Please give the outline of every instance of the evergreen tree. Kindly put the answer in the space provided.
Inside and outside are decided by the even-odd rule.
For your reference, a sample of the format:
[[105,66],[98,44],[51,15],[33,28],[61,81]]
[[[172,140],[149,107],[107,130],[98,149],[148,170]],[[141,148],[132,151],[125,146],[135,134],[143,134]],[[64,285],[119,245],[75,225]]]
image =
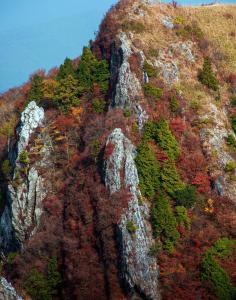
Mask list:
[[98,61],[95,57],[92,52],[89,48],[85,47],[83,51],[77,72],[78,72],[80,86],[86,91],[92,91],[94,81],[95,82],[96,82],[104,93],[106,93],[108,89],[109,83],[109,67],[106,61],[104,60]]
[[164,190],[172,197],[175,195],[176,191],[181,190],[184,188],[183,184],[180,178],[175,165],[175,162],[171,160],[168,160],[164,165],[161,174],[161,185],[163,189]]
[[211,62],[209,58],[208,57],[204,59],[203,69],[200,71],[198,77],[200,82],[205,85],[209,88],[215,91],[219,90],[218,89],[218,85],[219,83],[214,74],[212,68]]
[[176,113],[177,112],[179,108],[179,104],[177,100],[177,98],[175,95],[171,97],[170,106],[170,110],[171,108],[172,113]]
[[31,88],[28,96],[27,103],[34,101],[39,104],[43,97],[43,79],[40,75],[36,74],[32,77],[31,82]]
[[155,140],[161,148],[165,151],[169,158],[169,159],[174,160],[180,155],[180,149],[177,142],[170,129],[169,126],[168,122],[164,119],[161,119],[156,125],[154,131],[154,138]]
[[140,182],[139,184],[142,194],[147,197],[152,198],[155,194],[160,185],[159,181],[160,171],[160,166],[150,145],[144,141],[139,145],[139,146],[137,150],[137,155],[135,160],[138,171],[139,178]]
[[216,260],[213,255],[209,252],[205,252],[204,258],[201,265],[201,276],[202,280],[205,280],[209,282],[212,286],[217,297],[217,299],[224,300],[234,300],[236,296],[236,288],[231,284],[229,276]]
[[57,80],[61,80],[64,79],[70,75],[75,78],[77,77],[76,73],[73,67],[72,60],[68,58],[67,57],[64,61],[64,64],[61,65],[59,69],[59,71],[56,77]]
[[98,84],[102,91],[102,92],[106,93],[108,91],[109,85],[109,78],[110,76],[108,63],[104,60],[102,60],[97,62],[97,66],[95,72],[95,80]]
[[58,286],[61,282],[61,277],[59,271],[58,273],[58,269],[57,260],[55,256],[48,261],[47,276],[47,283],[50,289],[50,293],[53,295],[55,295],[57,294]]
[[94,80],[94,76],[97,65],[97,61],[91,50],[87,47],[84,47],[82,57],[81,55],[81,60],[80,60],[78,69],[79,81],[80,86],[86,90],[86,91],[90,91],[92,88]]
[[33,269],[29,274],[29,275],[24,284],[24,287],[28,294],[35,300],[52,300],[52,295],[51,297],[50,289],[47,283],[47,281],[41,272],[40,273],[37,269]]
[[154,202],[151,214],[151,219],[154,237],[157,238],[157,237],[161,238],[161,239],[163,243],[163,248],[169,251],[170,252],[172,252],[177,241],[179,237],[179,234],[176,228],[177,224],[176,220],[173,213],[172,209],[167,198],[164,194],[161,194],[160,196],[154,199]]
[[80,96],[80,90],[78,86],[78,82],[72,75],[68,75],[67,77],[59,81],[59,84],[56,90],[55,100],[59,109],[63,112],[65,112],[65,113],[69,111],[71,107],[80,105],[79,94]]

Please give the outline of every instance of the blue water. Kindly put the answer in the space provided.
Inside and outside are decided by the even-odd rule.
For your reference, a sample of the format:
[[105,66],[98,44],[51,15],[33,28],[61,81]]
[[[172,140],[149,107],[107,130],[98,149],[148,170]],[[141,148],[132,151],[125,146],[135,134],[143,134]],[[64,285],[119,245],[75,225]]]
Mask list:
[[[0,0],[0,92],[4,92],[11,87],[17,86],[28,80],[29,75],[37,69],[43,69],[47,70],[62,63],[65,57],[75,58],[80,55],[83,46],[88,44],[89,40],[94,38],[94,32],[98,30],[99,24],[105,12],[118,0],[17,0]],[[193,5],[212,2],[211,1],[193,1],[183,0],[177,2],[186,5]],[[226,3],[235,3],[236,1],[227,0]]]

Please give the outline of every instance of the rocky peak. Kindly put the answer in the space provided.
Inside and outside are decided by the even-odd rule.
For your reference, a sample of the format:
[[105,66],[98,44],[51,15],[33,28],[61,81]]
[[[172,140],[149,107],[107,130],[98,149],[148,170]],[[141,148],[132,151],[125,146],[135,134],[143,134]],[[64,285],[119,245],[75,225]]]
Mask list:
[[[142,86],[140,82],[135,73],[132,72],[130,66],[129,59],[131,55],[134,51],[139,54],[141,60],[140,69],[142,69],[145,58],[143,52],[138,50],[133,47],[131,42],[126,33],[122,32],[118,35],[118,39],[121,43],[120,50],[117,54],[121,56],[121,58],[115,60],[122,63],[116,68],[112,68],[115,72],[119,71],[118,72],[117,76],[113,74],[112,75],[113,78],[118,78],[115,87],[115,91],[112,104],[113,107],[128,108],[132,110],[137,117],[139,128],[142,129],[143,125],[148,118],[147,114],[139,102],[142,95]],[[144,80],[146,81],[148,80],[146,74],[144,74]]]
[[18,138],[17,147],[18,155],[25,149],[28,144],[30,137],[30,136],[34,131],[34,130],[42,124],[44,117],[44,109],[38,106],[37,105],[35,101],[31,101],[22,113],[21,116],[21,120],[18,129],[17,128]]

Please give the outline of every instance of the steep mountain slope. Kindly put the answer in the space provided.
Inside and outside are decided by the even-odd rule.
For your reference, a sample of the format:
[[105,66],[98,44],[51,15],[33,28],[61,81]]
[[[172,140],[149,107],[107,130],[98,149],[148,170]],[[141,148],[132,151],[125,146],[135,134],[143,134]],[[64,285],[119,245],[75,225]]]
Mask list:
[[[230,299],[234,299],[236,294],[235,250],[236,214],[235,210],[236,194],[236,111],[235,31],[236,6],[215,6],[191,8],[183,8],[146,1],[123,0],[109,10],[103,21],[95,41],[85,48],[81,57],[74,61],[67,59],[60,67],[45,74],[41,71],[31,76],[30,82],[18,89],[14,89],[1,96],[0,142],[1,173],[1,212],[0,233],[2,260],[2,275],[15,286],[24,299]],[[6,299],[17,299],[15,295],[6,296],[9,292],[5,287]]]

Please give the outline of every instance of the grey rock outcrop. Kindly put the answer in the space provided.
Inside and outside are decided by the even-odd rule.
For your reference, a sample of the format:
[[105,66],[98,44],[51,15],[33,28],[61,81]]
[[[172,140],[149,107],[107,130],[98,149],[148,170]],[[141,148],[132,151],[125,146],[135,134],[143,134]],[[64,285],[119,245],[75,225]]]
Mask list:
[[230,179],[230,175],[225,172],[225,168],[228,163],[234,161],[234,159],[227,148],[226,143],[226,139],[230,133],[231,134],[234,135],[233,131],[228,129],[227,122],[228,124],[228,119],[226,111],[218,109],[214,104],[210,103],[208,106],[208,111],[200,118],[204,119],[211,120],[210,124],[205,125],[201,130],[200,135],[202,141],[203,147],[204,152],[210,162],[210,173],[213,178],[220,178],[215,183],[215,187],[219,195],[225,195],[236,201],[236,183]]
[[155,67],[159,68],[160,70],[160,72],[164,79],[168,84],[173,84],[177,82],[178,82],[179,76],[179,71],[178,66],[176,61],[166,62],[160,60],[156,60],[155,63]]
[[20,162],[20,154],[28,147],[27,153],[32,151],[31,146],[29,146],[30,137],[37,127],[43,127],[44,117],[44,110],[41,108],[34,102],[30,102],[22,114],[20,123],[17,129],[17,142],[11,151],[10,155],[12,164],[14,167],[14,175],[12,180],[8,186],[8,197],[6,205],[0,220],[0,236],[1,250],[7,252],[12,249],[19,247],[34,234],[38,226],[42,212],[42,202],[47,193],[47,188],[45,182],[38,169],[42,167],[50,166],[49,156],[50,150],[48,146],[46,135],[42,133],[38,135],[38,139],[41,139],[42,143],[40,153],[38,154],[36,162],[33,163],[26,166]]
[[192,49],[193,44],[192,41],[188,41],[186,42],[181,42],[175,43],[170,45],[170,51],[176,51],[180,53],[182,55],[190,62],[195,62],[195,58],[193,54]]
[[130,107],[133,101],[137,100],[136,99],[140,94],[142,90],[141,84],[136,76],[131,70],[129,62],[129,58],[132,53],[131,46],[131,44],[126,34],[122,32],[119,36],[119,40],[121,41],[121,47],[123,60],[121,65],[119,69],[118,82],[117,80],[116,91],[115,96],[113,101],[113,105],[117,107],[121,107],[123,108],[127,106]]
[[[134,159],[135,159],[136,151],[132,143],[127,139],[119,128],[116,128],[108,138],[107,145],[111,143],[114,147],[111,155],[105,162],[105,183],[107,188],[111,194],[123,188],[128,188],[132,196],[129,202],[127,211],[122,214],[118,227],[118,240],[120,252],[121,262],[120,266],[121,276],[130,291],[145,294],[148,299],[158,300],[160,297],[158,290],[158,281],[159,269],[155,259],[149,255],[150,248],[153,244],[151,228],[148,221],[149,217],[149,208],[147,204],[140,205],[139,201],[141,194],[138,186],[139,182],[137,170]],[[135,234],[131,234],[126,227],[129,221],[136,227]]]
[[17,293],[15,289],[12,285],[12,284],[8,282],[5,278],[1,277],[0,280],[0,299],[3,300],[23,300],[23,298],[17,295]]
[[[140,82],[135,73],[132,72],[130,67],[129,58],[133,52],[134,53],[138,54],[140,58],[140,69],[142,69],[145,58],[143,52],[133,47],[131,42],[127,36],[125,32],[121,32],[118,37],[120,41],[121,45],[117,55],[120,57],[114,60],[119,62],[119,65],[114,67],[114,61],[111,62],[112,68],[112,73],[117,72],[118,75],[112,74],[112,78],[116,78],[116,85],[114,89],[115,91],[113,98],[112,107],[119,108],[128,108],[132,110],[135,114],[138,121],[139,129],[142,129],[143,125],[148,118],[147,114],[139,102],[142,95],[142,87]],[[147,77],[146,75],[146,80],[148,80]]]
[[163,17],[162,17],[161,21],[162,25],[169,29],[173,29],[174,27],[174,25],[171,17],[167,16]]
[[42,125],[42,124],[44,117],[44,112],[43,108],[38,107],[35,101],[31,101],[28,105],[24,111],[22,112],[20,125],[17,130],[18,134],[17,153],[19,154],[25,149],[28,144],[30,137],[30,136],[38,126]]

